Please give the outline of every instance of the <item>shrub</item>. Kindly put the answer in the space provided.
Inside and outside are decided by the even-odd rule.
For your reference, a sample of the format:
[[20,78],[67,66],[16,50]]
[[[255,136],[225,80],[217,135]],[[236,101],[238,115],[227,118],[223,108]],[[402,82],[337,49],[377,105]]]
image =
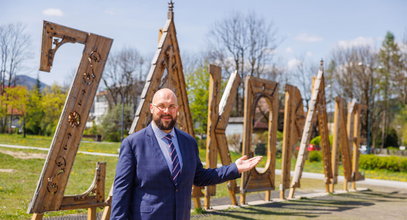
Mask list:
[[391,171],[400,172],[398,171],[407,172],[407,158],[399,157],[396,156],[384,157],[373,155],[361,155],[360,158],[359,163],[359,167],[366,170],[383,169]]
[[320,151],[312,151],[310,152],[309,153],[309,162],[320,162],[322,160],[322,156]]
[[313,138],[310,142],[310,144],[316,145],[320,145],[321,137],[322,136],[317,136]]

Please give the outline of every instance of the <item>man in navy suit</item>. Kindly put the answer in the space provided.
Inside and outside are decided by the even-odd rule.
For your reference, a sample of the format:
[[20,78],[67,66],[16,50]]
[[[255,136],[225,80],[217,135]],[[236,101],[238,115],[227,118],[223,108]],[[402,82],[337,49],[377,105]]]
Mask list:
[[178,108],[176,94],[169,89],[161,89],[155,93],[150,108],[153,118],[149,126],[131,135],[122,141],[119,159],[116,170],[113,193],[111,219],[190,219],[190,214],[192,185],[203,186],[216,184],[240,177],[240,174],[255,167],[262,157],[256,157],[249,159],[245,156],[238,159],[235,163],[215,169],[204,169],[199,157],[197,144],[194,138],[188,134],[174,127],[176,123]]

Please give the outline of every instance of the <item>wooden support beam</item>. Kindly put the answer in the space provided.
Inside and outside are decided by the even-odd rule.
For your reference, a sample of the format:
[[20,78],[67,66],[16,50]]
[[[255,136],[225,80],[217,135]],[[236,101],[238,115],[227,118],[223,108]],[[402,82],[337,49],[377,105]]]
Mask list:
[[97,218],[96,207],[90,207],[92,208],[88,208],[87,220],[96,220]]
[[34,213],[31,219],[32,220],[42,220],[43,218],[43,213]]

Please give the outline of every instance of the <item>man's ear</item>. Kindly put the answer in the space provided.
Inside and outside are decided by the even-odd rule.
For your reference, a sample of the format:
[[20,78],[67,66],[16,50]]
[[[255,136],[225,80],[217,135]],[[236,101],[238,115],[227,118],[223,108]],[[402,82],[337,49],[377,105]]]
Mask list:
[[153,114],[153,106],[154,105],[150,104],[150,113]]

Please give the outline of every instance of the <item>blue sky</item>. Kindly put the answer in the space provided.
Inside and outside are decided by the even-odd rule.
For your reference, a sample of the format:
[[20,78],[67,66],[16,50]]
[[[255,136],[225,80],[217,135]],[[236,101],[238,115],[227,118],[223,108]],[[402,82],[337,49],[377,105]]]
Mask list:
[[[308,61],[315,62],[322,58],[327,60],[333,48],[340,45],[370,44],[378,48],[387,31],[392,31],[399,41],[407,31],[407,0],[346,0],[336,1],[310,0],[306,1],[280,0],[207,0],[203,1],[183,0],[175,0],[175,20],[181,52],[198,52],[206,49],[208,33],[215,22],[221,20],[234,12],[254,12],[274,24],[278,31],[278,36],[283,40],[275,54],[278,59],[278,65],[289,68],[293,66],[299,56],[305,56]],[[165,24],[167,13],[167,0],[79,0],[64,1],[60,0],[25,1],[21,0],[0,0],[0,24],[6,24],[19,22],[25,25],[27,33],[31,35],[32,44],[31,48],[33,57],[27,64],[24,74],[36,77],[38,72],[42,27],[42,21],[46,20],[77,29],[109,37],[114,39],[112,52],[127,46],[137,48],[142,54],[151,55],[156,51],[158,31]],[[66,44],[58,50],[51,73],[39,72],[41,80],[48,84],[55,82],[59,84],[66,83],[71,73],[75,71],[78,65],[83,47],[79,45]]]

